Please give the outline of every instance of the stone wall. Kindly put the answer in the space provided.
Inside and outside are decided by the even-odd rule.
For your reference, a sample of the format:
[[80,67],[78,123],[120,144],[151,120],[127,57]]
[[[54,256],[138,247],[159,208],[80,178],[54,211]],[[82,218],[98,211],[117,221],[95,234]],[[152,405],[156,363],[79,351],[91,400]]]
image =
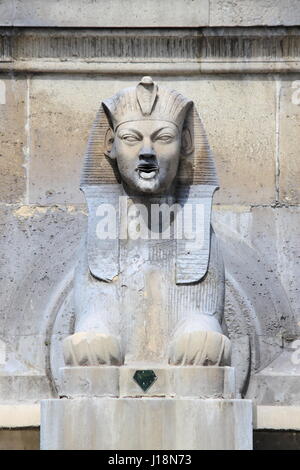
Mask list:
[[[8,404],[35,402],[55,394],[55,378],[61,359],[58,351],[60,342],[70,329],[72,322],[72,305],[71,296],[73,273],[85,228],[87,211],[79,186],[80,170],[90,128],[101,100],[146,75],[152,75],[156,81],[171,86],[194,100],[204,123],[216,161],[221,186],[214,200],[214,227],[222,242],[227,271],[226,318],[229,331],[234,343],[234,363],[238,371],[238,392],[255,399],[262,407],[300,405],[299,384],[300,366],[292,362],[292,343],[299,336],[300,314],[299,289],[300,191],[299,186],[300,106],[300,0],[240,0],[232,1],[202,0],[144,1],[142,9],[137,7],[137,1],[63,0],[0,0],[0,237],[0,339],[0,402]],[[275,426],[271,418],[264,427]]]
[[290,26],[300,24],[299,0],[163,0],[143,0],[142,8],[139,0],[50,0],[46,3],[42,0],[0,0],[0,24],[5,26],[78,27],[160,27],[239,26],[252,26],[261,25],[274,26],[283,25]]

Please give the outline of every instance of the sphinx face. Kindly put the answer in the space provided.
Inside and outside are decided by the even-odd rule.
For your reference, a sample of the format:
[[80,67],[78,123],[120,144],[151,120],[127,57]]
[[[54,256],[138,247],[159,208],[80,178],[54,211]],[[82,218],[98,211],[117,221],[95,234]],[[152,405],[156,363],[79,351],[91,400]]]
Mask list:
[[171,122],[154,120],[130,121],[122,124],[116,130],[112,152],[116,159],[119,171],[122,179],[128,187],[140,193],[145,193],[162,194],[167,192],[170,188],[175,179],[177,172],[180,158],[181,148],[181,133],[177,126]]

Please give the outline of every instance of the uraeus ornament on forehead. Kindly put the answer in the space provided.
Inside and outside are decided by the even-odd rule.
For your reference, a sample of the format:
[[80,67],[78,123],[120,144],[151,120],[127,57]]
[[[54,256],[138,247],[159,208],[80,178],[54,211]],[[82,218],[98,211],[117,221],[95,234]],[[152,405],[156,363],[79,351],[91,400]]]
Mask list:
[[110,124],[115,132],[118,126],[126,122],[145,120],[161,120],[174,123],[178,128],[182,128],[188,108],[192,105],[192,101],[186,98],[180,93],[174,90],[170,90],[166,88],[160,87],[153,81],[151,77],[143,77],[136,87],[125,88],[110,98],[106,99],[102,102],[102,106],[108,118]]
[[187,203],[199,208],[203,216],[194,230],[202,235],[193,240],[177,239],[176,264],[176,284],[187,284],[200,281],[206,274],[208,265],[210,248],[211,212],[212,196],[218,185],[215,167],[203,125],[193,102],[174,90],[159,86],[149,77],[144,77],[136,87],[126,88],[101,103],[90,135],[81,178],[81,188],[85,195],[89,210],[88,235],[88,259],[90,271],[96,278],[109,282],[119,274],[119,238],[102,240],[96,237],[97,221],[96,208],[105,202],[114,205],[118,215],[119,211],[119,197],[122,193],[122,182],[115,160],[111,160],[107,155],[107,145],[112,145],[114,132],[121,123],[143,120],[163,120],[175,124],[182,132],[182,139],[188,139],[187,151],[182,154],[177,175],[176,201],[184,207]]

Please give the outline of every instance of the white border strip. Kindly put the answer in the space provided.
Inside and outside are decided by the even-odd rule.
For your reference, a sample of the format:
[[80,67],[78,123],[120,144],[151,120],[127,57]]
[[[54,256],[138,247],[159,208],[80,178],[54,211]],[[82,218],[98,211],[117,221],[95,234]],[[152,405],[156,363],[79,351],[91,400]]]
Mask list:
[[36,427],[40,426],[40,404],[20,404],[12,405],[7,404],[3,405],[0,405],[0,428],[15,428],[32,427]]
[[255,414],[255,407],[254,410],[254,429],[286,430],[300,430],[300,406],[263,406],[261,405],[256,407],[256,417]]
[[291,73],[300,72],[300,61],[296,60],[286,61],[239,61],[235,62],[231,61],[218,61],[214,62],[210,61],[188,62],[155,62],[139,63],[105,62],[90,62],[78,61],[73,62],[63,61],[25,60],[23,61],[0,62],[0,72],[57,73],[88,74],[116,75],[131,74],[139,75],[146,73],[164,75],[189,75],[228,73]]
[[[254,417],[253,422],[255,430],[263,429],[276,430],[300,430],[300,406],[254,406]],[[0,428],[13,428],[36,427],[40,427],[40,404],[26,404],[5,404],[0,405]]]

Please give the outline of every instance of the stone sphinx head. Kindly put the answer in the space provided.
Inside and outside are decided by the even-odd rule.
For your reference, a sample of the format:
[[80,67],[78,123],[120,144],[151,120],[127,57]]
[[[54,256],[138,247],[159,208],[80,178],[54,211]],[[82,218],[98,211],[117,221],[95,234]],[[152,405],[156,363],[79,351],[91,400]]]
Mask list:
[[122,90],[111,98],[105,100],[102,104],[110,126],[105,138],[105,153],[110,159],[115,160],[117,168],[124,185],[137,193],[163,194],[170,191],[173,186],[178,170],[181,156],[192,152],[192,141],[189,128],[184,126],[187,113],[193,103],[178,92],[159,87],[153,82],[151,77],[144,77],[136,87]]
[[[120,214],[120,196],[126,196],[154,195],[163,198],[172,193],[173,200],[183,208],[187,205],[200,208],[203,214],[201,225],[194,230],[201,235],[201,240],[193,242],[183,239],[176,239],[176,283],[185,284],[199,281],[205,276],[209,260],[211,205],[213,194],[218,186],[218,182],[213,159],[202,123],[193,102],[178,92],[156,84],[150,77],[145,77],[134,87],[124,89],[101,103],[90,136],[82,173],[81,188],[85,195],[89,209],[88,242],[88,259],[90,271],[94,277],[110,282],[119,274],[119,239],[101,240],[96,237],[97,215],[97,208],[108,203],[115,207],[116,214]],[[120,219],[117,225],[120,228]]]

